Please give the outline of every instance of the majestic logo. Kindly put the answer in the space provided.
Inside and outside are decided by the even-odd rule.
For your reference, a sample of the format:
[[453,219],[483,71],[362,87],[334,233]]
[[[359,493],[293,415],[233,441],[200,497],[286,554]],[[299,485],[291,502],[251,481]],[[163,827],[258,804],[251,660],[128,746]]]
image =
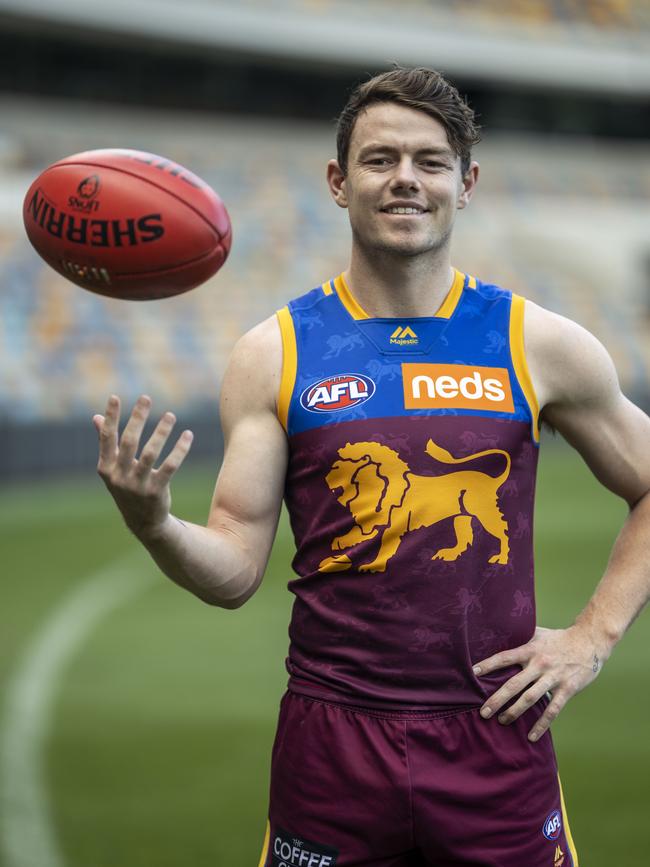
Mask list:
[[562,828],[562,820],[560,811],[556,809],[549,814],[543,825],[543,833],[546,838],[550,840],[557,840],[561,834]]
[[419,339],[415,332],[408,326],[404,327],[398,326],[390,337],[390,343],[398,345],[416,345],[419,343]]
[[373,396],[376,387],[374,381],[365,375],[353,374],[342,374],[323,379],[309,386],[302,392],[300,400],[302,406],[309,411],[318,412],[330,412],[346,410],[365,402]]
[[561,867],[564,863],[565,859],[565,855],[561,849],[562,848],[558,845],[555,850],[554,861],[554,867]]
[[434,408],[450,408],[477,409],[513,413],[514,407],[508,371],[506,368],[494,368],[453,364],[403,363],[402,366],[405,409]]
[[[447,464],[459,464],[490,455],[501,455],[505,461],[505,469],[497,478],[476,470],[462,470],[435,476],[416,475],[392,448],[375,442],[348,443],[337,451],[339,456],[325,479],[332,492],[342,491],[336,499],[351,512],[355,524],[349,532],[332,540],[332,552],[339,552],[380,536],[380,545],[373,561],[358,566],[359,572],[384,572],[389,559],[397,552],[404,536],[414,530],[452,518],[456,542],[453,547],[439,549],[431,559],[450,561],[457,560],[473,542],[472,518],[476,518],[485,530],[499,542],[499,551],[488,559],[490,563],[507,564],[509,556],[508,525],[499,509],[497,493],[510,474],[511,460],[507,451],[495,448],[485,450],[458,459],[429,439],[425,451],[434,460]],[[343,571],[352,567],[352,561],[347,553],[336,553],[320,562],[319,570],[324,572]]]

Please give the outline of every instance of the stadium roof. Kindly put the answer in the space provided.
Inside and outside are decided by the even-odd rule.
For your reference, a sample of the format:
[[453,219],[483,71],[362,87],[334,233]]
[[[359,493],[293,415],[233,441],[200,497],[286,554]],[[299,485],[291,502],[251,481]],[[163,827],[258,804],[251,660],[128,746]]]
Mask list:
[[236,4],[213,0],[110,0],[0,0],[0,24],[36,30],[60,28],[69,36],[126,37],[150,43],[163,42],[173,47],[211,53],[218,51],[281,62],[335,66],[350,69],[382,68],[394,61],[410,65],[429,65],[468,80],[517,83],[588,92],[646,95],[650,93],[650,33],[646,30],[599,29],[580,23],[552,22],[533,27],[504,18],[491,22],[451,13],[450,8],[410,2],[399,7],[376,2],[304,4],[287,0],[259,5],[253,0]]

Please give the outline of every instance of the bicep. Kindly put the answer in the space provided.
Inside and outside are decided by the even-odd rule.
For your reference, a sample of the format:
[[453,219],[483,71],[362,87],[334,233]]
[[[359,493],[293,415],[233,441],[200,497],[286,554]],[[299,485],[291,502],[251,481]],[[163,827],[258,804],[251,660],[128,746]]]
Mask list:
[[650,418],[622,393],[613,362],[605,348],[595,337],[575,323],[552,314],[547,322],[534,314],[532,318],[533,363],[543,398],[541,418],[557,430],[582,456],[598,480],[610,490],[633,504],[650,489]]
[[[235,350],[223,381],[220,408],[224,440],[224,459],[217,479],[207,526],[229,534],[235,543],[245,549],[255,563],[259,582],[266,566],[277,527],[283,496],[288,457],[287,438],[275,411],[275,400],[281,364],[281,347],[271,325],[261,337],[247,335]],[[259,357],[264,357],[264,365],[259,363]]]
[[546,407],[543,415],[582,456],[598,480],[610,490],[623,498],[632,506],[650,489],[650,420],[644,412],[630,401],[620,392],[601,404],[594,402],[584,405],[577,403],[570,405],[557,404]]

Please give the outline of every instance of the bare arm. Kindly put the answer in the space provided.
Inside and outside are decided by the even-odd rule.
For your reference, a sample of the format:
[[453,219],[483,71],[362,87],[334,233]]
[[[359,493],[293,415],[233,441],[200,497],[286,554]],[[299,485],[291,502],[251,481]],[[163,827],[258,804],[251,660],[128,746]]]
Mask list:
[[255,592],[263,577],[277,527],[282,500],[287,462],[287,440],[276,414],[275,400],[278,390],[282,358],[281,338],[277,321],[273,316],[245,335],[236,345],[223,381],[220,407],[225,447],[223,464],[219,473],[206,527],[180,520],[171,514],[170,481],[191,447],[191,432],[183,432],[165,461],[155,470],[154,465],[170,434],[175,420],[171,413],[166,413],[136,460],[141,434],[152,404],[145,395],[139,399],[120,439],[118,441],[119,399],[109,399],[105,416],[93,417],[100,437],[100,456],[98,470],[128,525],[167,576],[206,602],[226,608],[239,607]]
[[537,629],[531,641],[521,647],[500,653],[478,663],[482,675],[511,664],[519,664],[523,668],[484,703],[482,714],[488,718],[525,690],[515,704],[499,716],[499,721],[509,724],[550,690],[553,699],[528,736],[534,741],[540,737],[573,695],[595,679],[616,644],[650,598],[650,419],[621,393],[614,365],[605,349],[591,334],[572,322],[527,302],[525,326],[528,362],[544,418],[581,454],[599,482],[627,501],[630,511],[614,545],[607,568],[590,600],[567,630]]

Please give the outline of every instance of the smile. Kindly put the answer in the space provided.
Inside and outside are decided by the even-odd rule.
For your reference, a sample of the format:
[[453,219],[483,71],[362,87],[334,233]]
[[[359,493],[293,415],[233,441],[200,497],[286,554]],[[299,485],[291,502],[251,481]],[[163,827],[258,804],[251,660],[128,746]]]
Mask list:
[[391,208],[382,209],[382,212],[395,215],[421,215],[426,212],[425,210],[420,208],[414,207],[393,207]]

